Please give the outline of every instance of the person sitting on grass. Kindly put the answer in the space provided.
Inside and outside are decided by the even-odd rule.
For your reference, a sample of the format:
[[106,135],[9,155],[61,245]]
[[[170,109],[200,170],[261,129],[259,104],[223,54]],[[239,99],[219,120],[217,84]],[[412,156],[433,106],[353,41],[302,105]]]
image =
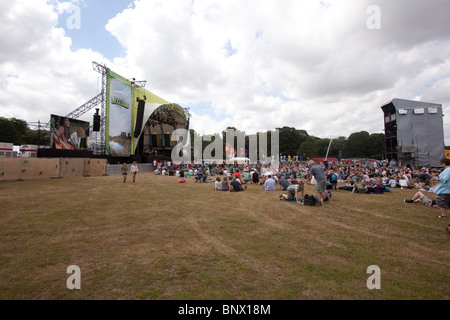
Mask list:
[[399,188],[401,187],[399,183],[398,178],[396,175],[392,175],[394,176],[389,177],[389,184],[390,188],[395,188],[399,187]]
[[386,188],[381,178],[379,178],[377,182],[371,186],[367,188],[370,193],[380,194],[383,194]]
[[236,168],[235,171],[235,173],[234,173],[237,178],[238,179],[240,183],[242,183],[242,179],[239,168]]
[[222,182],[220,177],[217,177],[215,182],[215,186],[214,190],[217,191],[222,191]]
[[209,172],[206,170],[203,172],[202,181],[203,183],[204,181],[204,183],[208,181],[211,181],[209,180],[210,176]]
[[226,175],[223,179],[221,189],[221,191],[229,191],[230,189],[230,185],[228,179],[228,178]]
[[357,176],[356,181],[353,187],[352,194],[355,193],[368,193],[368,189],[366,185],[361,179],[362,178],[358,177]]
[[259,184],[260,178],[259,174],[257,170],[255,170],[252,175],[251,178],[252,178],[251,182],[252,180],[252,184]]
[[270,174],[264,184],[265,191],[275,191],[276,189],[276,183],[275,178],[274,180]]
[[234,176],[231,183],[230,182],[231,187],[230,192],[238,192],[243,191],[247,189],[247,186],[242,187],[242,185],[239,180],[238,180],[236,176]]
[[436,201],[429,198],[420,191],[417,191],[410,201],[409,199],[404,199],[404,203],[420,203],[426,206],[430,207],[437,208]]
[[196,183],[198,182],[202,182],[203,178],[203,172],[200,168],[199,171],[198,169],[195,177],[195,181]]
[[245,169],[244,174],[244,183],[246,184],[250,182],[251,180],[251,176],[249,171],[247,170],[249,169]]
[[326,189],[329,190],[336,190],[336,189],[338,182],[338,178],[336,174],[335,174],[333,170],[330,170],[330,172],[327,176]]
[[347,181],[345,186],[337,186],[336,188],[337,190],[352,191],[354,187],[355,181],[351,180],[349,181]]

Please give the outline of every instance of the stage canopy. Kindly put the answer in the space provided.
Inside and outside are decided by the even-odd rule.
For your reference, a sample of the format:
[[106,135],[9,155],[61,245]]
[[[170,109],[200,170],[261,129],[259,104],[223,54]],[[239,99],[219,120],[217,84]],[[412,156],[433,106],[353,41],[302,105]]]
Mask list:
[[188,129],[190,114],[178,104],[170,103],[121,76],[108,69],[107,77],[107,114],[106,121],[107,125],[106,140],[106,154],[113,156],[125,157],[136,154],[139,145],[144,134],[143,142],[145,146],[151,145],[152,138],[158,140],[158,145],[164,148],[171,147],[170,136],[175,129]]

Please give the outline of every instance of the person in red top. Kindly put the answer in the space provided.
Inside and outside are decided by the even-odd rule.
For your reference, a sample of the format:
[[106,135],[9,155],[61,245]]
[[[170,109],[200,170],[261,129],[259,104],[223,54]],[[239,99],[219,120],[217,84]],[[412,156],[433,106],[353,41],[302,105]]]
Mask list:
[[235,175],[239,180],[240,181],[242,182],[241,177],[239,170],[240,169],[236,169]]

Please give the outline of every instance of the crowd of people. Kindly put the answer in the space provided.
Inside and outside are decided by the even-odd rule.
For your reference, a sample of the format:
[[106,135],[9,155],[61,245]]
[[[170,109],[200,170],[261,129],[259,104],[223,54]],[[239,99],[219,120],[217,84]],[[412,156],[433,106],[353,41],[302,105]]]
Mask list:
[[[405,199],[404,203],[420,203],[431,208],[439,208],[440,212],[439,219],[445,219],[450,205],[450,159],[443,158],[441,162],[443,169],[423,167],[418,168],[411,166],[390,166],[387,161],[360,161],[323,163],[319,164],[311,162],[280,162],[276,170],[269,164],[248,165],[244,164],[222,164],[212,163],[172,165],[170,162],[158,164],[154,174],[176,176],[185,179],[192,177],[196,183],[210,182],[214,184],[213,190],[237,192],[247,190],[246,184],[252,184],[261,185],[265,191],[286,191],[279,196],[280,200],[302,202],[305,195],[305,184],[315,185],[315,197],[318,205],[323,205],[325,201],[329,200],[329,190],[342,191],[349,191],[353,194],[382,194],[394,188],[416,190],[414,196],[410,199]],[[435,194],[436,200],[432,199]],[[428,197],[425,193],[429,193]]]

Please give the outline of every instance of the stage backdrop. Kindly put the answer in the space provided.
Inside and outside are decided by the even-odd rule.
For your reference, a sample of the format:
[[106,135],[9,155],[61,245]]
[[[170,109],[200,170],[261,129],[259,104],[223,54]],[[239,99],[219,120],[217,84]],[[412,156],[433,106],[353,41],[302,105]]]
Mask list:
[[[107,101],[106,124],[106,154],[115,157],[127,157],[134,154],[146,121],[158,107],[168,103],[167,101],[157,96],[141,87],[133,85],[131,81],[123,77],[108,69],[107,74]],[[134,131],[136,126],[136,122],[138,105],[138,100],[145,100],[145,111],[143,117],[143,122],[141,131],[134,137]]]
[[51,115],[51,126],[50,143],[51,147],[55,149],[74,150],[86,150],[88,145],[89,131],[90,123],[88,122],[77,120],[55,115]]
[[106,127],[106,152],[108,155],[120,157],[127,157],[131,155],[132,120],[132,96],[131,83],[126,79],[109,70],[108,71],[108,81],[107,104]]

